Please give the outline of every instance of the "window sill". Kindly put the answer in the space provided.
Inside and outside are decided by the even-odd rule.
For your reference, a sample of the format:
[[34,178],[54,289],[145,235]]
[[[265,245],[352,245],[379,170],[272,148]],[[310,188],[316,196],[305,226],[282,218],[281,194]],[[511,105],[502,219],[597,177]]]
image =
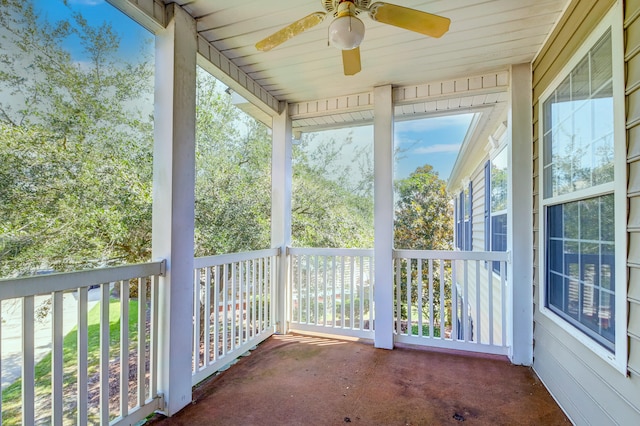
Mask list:
[[550,320],[556,325],[566,332],[571,336],[576,339],[578,343],[584,346],[589,350],[602,359],[613,368],[624,376],[628,376],[628,371],[626,361],[627,357],[625,353],[616,347],[616,354],[609,351],[587,335],[548,308],[541,306],[539,309],[540,313]]

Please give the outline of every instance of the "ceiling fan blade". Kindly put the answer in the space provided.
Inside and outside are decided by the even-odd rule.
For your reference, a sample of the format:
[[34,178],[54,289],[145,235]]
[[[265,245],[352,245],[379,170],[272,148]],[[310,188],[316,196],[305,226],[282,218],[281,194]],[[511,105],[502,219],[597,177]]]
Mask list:
[[370,16],[373,20],[423,34],[432,37],[439,38],[449,30],[450,19],[448,18],[432,14],[409,8],[381,2],[378,2],[371,5],[369,9]]
[[324,12],[315,12],[283,28],[264,39],[258,42],[255,46],[259,51],[268,51],[301,33],[317,25],[323,21],[326,15]]
[[350,75],[354,75],[361,71],[361,66],[360,51],[359,46],[355,48],[350,50],[342,50],[343,66],[344,70],[344,74],[348,76]]

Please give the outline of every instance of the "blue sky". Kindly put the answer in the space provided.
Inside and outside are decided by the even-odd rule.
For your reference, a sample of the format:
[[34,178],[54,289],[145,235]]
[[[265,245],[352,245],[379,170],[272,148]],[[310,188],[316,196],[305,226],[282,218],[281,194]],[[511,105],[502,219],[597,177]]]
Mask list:
[[[152,34],[104,0],[67,0],[68,7],[64,5],[63,0],[32,0],[36,12],[41,19],[46,19],[52,23],[64,19],[69,19],[71,15],[70,9],[81,13],[91,26],[99,26],[105,22],[110,23],[121,37],[120,52],[125,58],[134,58],[138,55],[141,44],[139,40],[152,38]],[[82,60],[82,49],[77,39],[72,38],[65,44],[76,60]]]
[[[394,139],[395,148],[400,150],[394,161],[394,179],[405,179],[419,167],[429,164],[438,172],[439,177],[444,180],[448,179],[474,114],[473,113],[432,117],[394,123],[395,134]],[[364,147],[370,152],[370,158],[373,159],[373,126],[368,125],[351,128],[338,129],[316,132],[309,146],[311,150],[324,141],[334,139],[338,141],[345,140],[349,137],[353,139],[353,143],[347,150],[343,151],[342,156],[337,165],[343,167],[350,167],[352,177],[356,183],[362,178],[359,168],[359,159],[354,157],[353,150]]]
[[401,149],[395,164],[395,178],[405,178],[417,168],[426,164],[432,165],[442,179],[448,179],[472,118],[473,113],[443,116],[400,122],[394,124],[396,149]]

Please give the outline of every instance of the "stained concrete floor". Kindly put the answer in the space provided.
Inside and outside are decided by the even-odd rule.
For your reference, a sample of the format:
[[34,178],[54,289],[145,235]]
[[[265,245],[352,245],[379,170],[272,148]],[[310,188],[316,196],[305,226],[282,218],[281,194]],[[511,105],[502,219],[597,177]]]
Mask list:
[[485,355],[475,355],[402,347],[392,351],[374,348],[371,344],[296,335],[270,337],[247,357],[241,358],[237,364],[194,389],[194,402],[171,418],[158,415],[149,423],[156,426],[185,425],[337,425],[349,423],[369,425],[567,425],[569,421],[530,368],[511,365],[505,358]]

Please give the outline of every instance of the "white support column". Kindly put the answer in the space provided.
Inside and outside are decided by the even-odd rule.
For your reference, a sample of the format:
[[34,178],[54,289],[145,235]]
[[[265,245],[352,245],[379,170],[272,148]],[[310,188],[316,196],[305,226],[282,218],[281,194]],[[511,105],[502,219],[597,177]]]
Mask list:
[[393,188],[393,138],[394,134],[393,123],[393,106],[392,87],[388,85],[374,88],[374,229],[374,259],[375,263],[374,284],[375,330],[375,339],[374,344],[376,348],[393,349],[393,260],[392,256],[393,244],[393,217],[394,211]]
[[509,294],[508,305],[511,309],[508,313],[509,336],[511,347],[511,360],[514,364],[531,365],[533,361],[533,191],[532,178],[533,174],[532,153],[532,73],[530,63],[511,66],[508,117],[508,161],[509,167],[508,190],[509,195],[507,229],[508,240],[507,247],[511,254],[511,263],[508,268]]
[[288,259],[286,248],[291,242],[291,202],[292,180],[292,122],[288,112],[286,104],[281,114],[273,117],[272,136],[272,198],[271,221],[271,246],[281,248],[278,273],[275,307],[277,329],[276,331],[283,334],[287,332],[288,327],[287,320],[287,292],[288,278],[287,274],[288,268]]
[[169,18],[167,28],[157,33],[156,39],[154,159],[153,194],[153,257],[166,259],[166,275],[161,278],[159,288],[159,365],[158,390],[165,398],[165,414],[171,416],[192,401],[191,386],[193,293],[194,219],[195,157],[196,43],[195,21],[175,3],[168,7]]

